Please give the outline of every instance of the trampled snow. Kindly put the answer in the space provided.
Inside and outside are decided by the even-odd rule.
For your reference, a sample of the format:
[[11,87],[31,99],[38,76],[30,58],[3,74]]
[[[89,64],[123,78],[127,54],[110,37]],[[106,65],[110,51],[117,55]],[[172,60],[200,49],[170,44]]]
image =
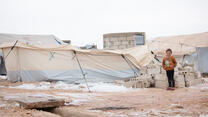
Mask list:
[[56,93],[56,95],[63,96],[69,96],[70,98],[71,100],[72,98],[72,102],[71,102],[66,105],[81,105],[82,104],[96,99],[95,96],[95,94],[87,93]]
[[[50,90],[54,89],[69,90],[69,89],[73,90],[88,91],[88,89],[86,85],[87,84],[78,84],[80,85],[72,84],[68,84],[64,82],[59,81],[59,82],[54,83],[46,82],[41,82],[38,84],[24,84],[17,86],[10,86],[9,88],[25,89],[36,90]],[[127,88],[123,86],[121,86],[111,83],[106,83],[101,82],[97,83],[88,83],[88,84],[90,91],[95,92],[125,92],[129,91],[138,90],[138,89]]]
[[0,79],[4,80],[7,79],[7,76],[4,76],[0,75]]
[[24,84],[17,86],[13,87],[13,86],[8,87],[11,88],[24,89],[29,89],[34,90],[32,89],[37,90],[46,90],[50,89],[50,85],[48,83],[44,83],[42,82],[37,85],[35,84]]
[[[112,83],[105,83],[101,82],[99,83],[89,83],[89,89],[94,92],[126,92],[134,89],[131,88],[127,88],[123,86],[119,86]],[[85,84],[81,84],[85,87],[84,89],[85,91],[89,91],[88,90]]]

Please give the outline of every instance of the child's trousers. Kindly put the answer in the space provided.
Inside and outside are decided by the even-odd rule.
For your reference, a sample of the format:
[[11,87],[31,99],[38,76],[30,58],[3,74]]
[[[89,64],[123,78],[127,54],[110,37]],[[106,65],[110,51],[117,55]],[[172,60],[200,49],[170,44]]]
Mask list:
[[174,73],[174,70],[168,70],[167,69],[166,74],[168,78],[169,87],[175,87]]

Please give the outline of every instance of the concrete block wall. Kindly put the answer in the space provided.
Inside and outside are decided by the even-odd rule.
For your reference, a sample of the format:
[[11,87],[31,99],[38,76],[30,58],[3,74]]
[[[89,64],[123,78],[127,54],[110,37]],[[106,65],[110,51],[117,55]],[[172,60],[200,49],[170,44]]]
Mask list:
[[127,41],[127,37],[116,37],[118,38],[113,37],[112,38],[108,38],[104,39],[104,41],[106,44],[106,49],[123,49],[131,47],[134,47],[135,46],[135,42],[133,36],[132,38],[128,38],[129,40],[128,39]]
[[135,35],[137,34],[144,35],[145,38],[145,36],[144,32],[134,32],[132,33],[119,33],[105,34],[103,37],[103,48],[106,49],[124,49],[134,47],[136,46]]
[[177,75],[174,77],[175,81],[175,87],[178,88],[184,88],[185,86],[185,80],[183,75]]
[[[131,78],[129,82],[123,83],[127,86],[135,88],[155,87],[158,88],[167,88],[168,86],[168,80],[165,69],[164,71],[162,67],[163,66],[153,63],[150,64],[141,68],[139,76],[136,78]],[[192,68],[195,66],[185,66],[178,65],[175,69],[174,77],[175,81],[175,87],[177,88],[181,88],[193,86],[199,84],[201,84],[203,81],[201,77],[199,72]]]

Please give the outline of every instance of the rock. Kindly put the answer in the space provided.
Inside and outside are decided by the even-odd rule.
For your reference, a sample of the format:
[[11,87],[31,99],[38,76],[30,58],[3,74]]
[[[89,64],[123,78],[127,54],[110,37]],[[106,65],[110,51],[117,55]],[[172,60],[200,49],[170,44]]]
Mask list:
[[166,74],[156,74],[155,77],[155,87],[158,88],[167,88],[168,86],[168,82]]
[[155,80],[158,80],[167,81],[167,76],[164,72],[164,74],[155,74]]
[[147,74],[159,74],[160,72],[160,68],[156,69],[147,69]]
[[79,86],[80,90],[81,89],[87,88],[84,86]]
[[168,81],[156,80],[155,83],[155,87],[158,88],[167,88],[168,86]]
[[34,95],[30,94],[32,95],[23,95],[17,96],[10,98],[5,99],[8,101],[14,101],[19,103],[21,107],[29,109],[38,108],[43,108],[56,107],[63,106],[65,104],[65,100],[62,98],[57,98],[53,96],[49,95]]
[[183,109],[183,106],[179,104],[171,104],[170,108],[173,109]]
[[142,75],[136,78],[131,78],[130,81],[124,83],[123,85],[128,88],[132,87],[133,88],[146,88],[150,87],[150,83],[145,76]]
[[[56,108],[52,110],[52,112],[59,115],[63,117],[98,117],[98,115],[96,114],[92,114],[94,113],[87,112],[83,110],[78,110],[77,108],[77,110],[73,108]],[[104,116],[103,114],[102,116]]]
[[208,92],[208,88],[206,87],[204,87],[200,89],[200,92]]
[[175,75],[174,80],[175,78],[175,87],[178,88],[184,88],[185,86],[184,76],[182,75]]

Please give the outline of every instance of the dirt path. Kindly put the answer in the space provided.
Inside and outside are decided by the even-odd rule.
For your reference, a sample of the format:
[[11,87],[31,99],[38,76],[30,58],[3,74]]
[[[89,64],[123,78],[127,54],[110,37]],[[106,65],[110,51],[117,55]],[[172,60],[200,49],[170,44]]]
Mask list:
[[[24,94],[48,94],[56,96],[62,96],[74,100],[73,104],[68,104],[65,106],[59,108],[59,111],[62,111],[74,113],[82,112],[81,115],[84,113],[94,116],[121,116],[123,117],[128,116],[133,117],[142,116],[146,117],[147,116],[188,116],[199,117],[208,116],[208,83],[201,85],[189,88],[185,88],[177,89],[173,91],[169,91],[164,89],[148,88],[150,89],[142,89],[133,91],[121,92],[123,93],[117,92],[110,93],[102,92],[97,92],[89,93],[80,91],[68,90],[31,90],[21,89],[9,88],[10,84],[8,82],[5,87],[0,87],[0,104],[2,105],[6,103],[7,107],[0,107],[0,113],[1,117],[32,117],[57,117],[59,116],[51,113],[35,110],[31,110],[21,109],[17,107],[8,106],[9,104],[14,105],[13,102],[6,102],[2,99],[5,95]],[[2,82],[0,86],[5,86]]]
[[177,89],[174,91],[168,91],[164,89],[145,89],[138,91],[129,92],[123,93],[105,93],[101,95],[96,96],[96,99],[94,100],[80,105],[75,108],[75,107],[66,106],[61,109],[66,109],[79,110],[91,112],[96,113],[101,116],[101,115],[106,116],[133,116],[131,117],[138,116],[177,116],[192,116],[196,117],[203,116],[203,115],[208,116],[208,90],[204,91],[199,87],[197,88],[187,88]]

